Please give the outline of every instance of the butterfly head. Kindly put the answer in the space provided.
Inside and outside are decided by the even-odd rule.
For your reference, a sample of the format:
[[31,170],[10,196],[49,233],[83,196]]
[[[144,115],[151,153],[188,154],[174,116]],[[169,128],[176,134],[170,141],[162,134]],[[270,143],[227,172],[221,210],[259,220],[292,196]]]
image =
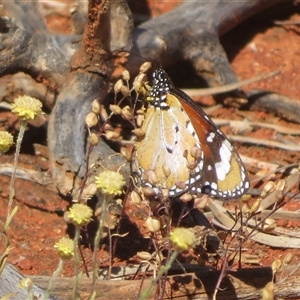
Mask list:
[[172,88],[174,88],[172,81],[163,69],[156,69],[153,73],[153,79],[152,88],[146,100],[152,105],[152,106],[157,107],[164,109],[168,109],[170,107],[169,106],[167,102],[167,96]]

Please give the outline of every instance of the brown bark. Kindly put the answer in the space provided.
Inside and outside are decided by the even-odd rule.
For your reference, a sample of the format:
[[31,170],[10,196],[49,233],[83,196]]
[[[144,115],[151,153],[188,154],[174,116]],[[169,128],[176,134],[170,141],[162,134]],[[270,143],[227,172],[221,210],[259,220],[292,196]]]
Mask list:
[[[71,193],[77,194],[80,186],[80,180],[85,172],[85,152],[87,148],[85,116],[91,111],[92,100],[96,99],[102,102],[108,91],[108,85],[113,69],[113,58],[110,52],[111,32],[111,7],[114,7],[110,1],[90,1],[87,23],[85,29],[81,45],[74,54],[71,61],[71,71],[66,77],[65,82],[59,95],[50,119],[48,131],[48,145],[50,152],[50,159],[53,175],[56,185],[61,193],[65,195]],[[103,142],[100,142],[99,147],[93,151],[99,155],[95,159],[103,158],[116,169],[126,162],[120,157],[115,157],[111,160],[106,159],[113,153]]]

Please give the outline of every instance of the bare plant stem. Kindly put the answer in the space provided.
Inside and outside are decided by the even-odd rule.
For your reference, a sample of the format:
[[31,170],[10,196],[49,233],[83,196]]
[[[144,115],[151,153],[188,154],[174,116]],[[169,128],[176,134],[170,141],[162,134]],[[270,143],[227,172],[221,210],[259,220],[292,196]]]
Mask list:
[[142,300],[151,299],[149,298],[153,289],[153,288],[167,271],[170,269],[173,263],[177,257],[179,253],[177,250],[176,251],[175,249],[170,258],[165,266],[162,266],[158,273],[156,278],[153,278],[151,284],[148,288],[141,296],[139,299]]
[[77,249],[79,241],[80,231],[80,227],[75,225],[75,229],[74,246],[74,258],[75,262],[74,263],[75,271],[75,275],[76,277],[74,286],[73,291],[72,299],[77,300],[77,299],[79,300],[78,287],[79,280],[81,276],[79,273],[79,267],[80,261],[78,253],[78,249]]
[[94,299],[96,290],[96,281],[98,277],[98,262],[97,257],[99,248],[99,244],[102,237],[103,236],[104,222],[106,218],[107,206],[107,197],[108,196],[104,195],[102,206],[102,211],[101,215],[99,219],[99,224],[95,237],[94,242],[93,261],[93,274],[92,278],[93,282],[92,288],[91,295],[90,299]]
[[21,120],[20,124],[20,128],[16,144],[16,150],[14,158],[14,164],[13,171],[10,183],[9,190],[9,200],[8,205],[7,218],[9,218],[12,206],[14,195],[14,185],[16,176],[16,172],[20,150],[21,145],[25,131],[27,123],[27,121],[23,120]]
[[63,269],[63,265],[64,263],[63,259],[60,259],[59,264],[57,268],[52,275],[52,276],[49,283],[46,293],[44,295],[43,300],[49,299],[48,298],[50,294],[50,292],[53,286],[53,284],[56,279]]

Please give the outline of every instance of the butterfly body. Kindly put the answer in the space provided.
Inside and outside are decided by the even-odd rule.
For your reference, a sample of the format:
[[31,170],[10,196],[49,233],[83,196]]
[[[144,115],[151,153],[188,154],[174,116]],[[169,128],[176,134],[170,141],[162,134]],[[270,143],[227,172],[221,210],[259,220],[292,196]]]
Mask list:
[[[161,189],[168,189],[171,197],[179,195],[186,191],[196,194],[206,193],[214,197],[226,199],[239,197],[249,188],[249,182],[245,168],[236,151],[225,136],[204,112],[194,103],[192,99],[180,90],[175,88],[165,71],[157,68],[153,75],[154,80],[152,88],[147,98],[148,106],[145,115],[145,119],[141,127],[145,134],[136,144],[136,150],[133,161],[139,175],[142,179],[142,186],[151,186],[157,195]],[[149,171],[155,174],[156,181],[151,183],[145,177]]]

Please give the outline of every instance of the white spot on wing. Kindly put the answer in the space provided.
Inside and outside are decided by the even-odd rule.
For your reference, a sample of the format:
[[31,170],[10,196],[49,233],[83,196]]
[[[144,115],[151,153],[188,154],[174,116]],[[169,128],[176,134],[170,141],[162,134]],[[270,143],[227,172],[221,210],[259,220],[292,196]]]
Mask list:
[[193,178],[190,178],[187,182],[187,183],[194,184],[195,182],[195,178],[191,177]]
[[199,174],[195,177],[196,181],[197,181],[201,179],[201,175]]
[[188,121],[186,128],[191,135],[195,135],[195,131],[193,126],[190,121],[189,123]]
[[216,183],[214,182],[213,181],[210,185],[213,190],[217,190],[217,188],[218,188]]
[[224,141],[219,151],[220,156],[221,160],[215,164],[216,171],[218,180],[219,180],[223,181],[230,170],[230,161],[232,152],[231,151],[231,146],[229,149],[228,145],[228,141]]
[[208,135],[207,140],[207,142],[212,143],[215,136],[215,134],[216,133],[212,132]]

